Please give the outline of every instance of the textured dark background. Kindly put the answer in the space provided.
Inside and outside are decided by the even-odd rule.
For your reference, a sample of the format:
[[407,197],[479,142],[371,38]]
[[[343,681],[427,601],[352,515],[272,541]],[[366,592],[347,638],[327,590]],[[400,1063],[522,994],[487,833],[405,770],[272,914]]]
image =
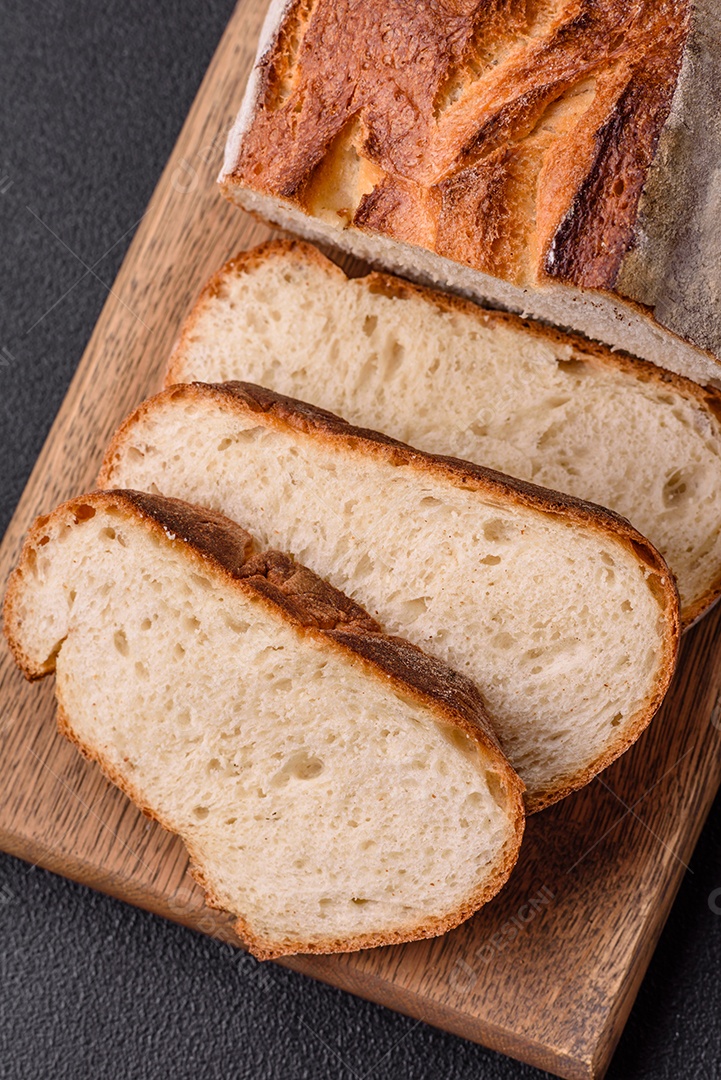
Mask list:
[[[232,0],[205,3],[135,0],[69,2],[1,0],[0,13],[0,530],[5,528],[127,248],[232,9]],[[4,856],[0,856],[0,1078],[103,1078],[326,1078],[386,1080],[540,1078],[542,1073],[272,965],[257,966],[239,954],[234,960],[221,945]],[[615,1080],[721,1077],[721,890],[721,817],[721,801],[716,801],[609,1074]]]

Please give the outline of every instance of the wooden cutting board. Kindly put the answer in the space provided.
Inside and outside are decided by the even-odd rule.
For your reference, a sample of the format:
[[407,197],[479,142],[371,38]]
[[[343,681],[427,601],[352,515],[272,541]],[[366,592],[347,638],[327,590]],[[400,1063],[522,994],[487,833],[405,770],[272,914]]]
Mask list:
[[[675,683],[664,708],[630,753],[584,790],[529,821],[520,861],[507,888],[470,922],[440,939],[340,956],[289,959],[290,967],[566,1077],[599,1077],[605,1071],[721,778],[721,636],[721,608],[686,636]],[[270,230],[225,203],[214,187],[225,135],[240,103],[265,7],[263,0],[241,0],[222,40],[19,505],[0,551],[2,581],[14,564],[22,537],[33,517],[92,485],[105,443],[122,417],[158,385],[182,319],[206,278],[232,253],[269,237]],[[147,821],[55,732],[52,681],[28,686],[16,672],[3,641],[0,647],[1,738],[0,779],[0,846],[18,856],[230,942],[235,941],[227,919],[204,906],[202,894],[187,875],[187,858],[181,843]]]

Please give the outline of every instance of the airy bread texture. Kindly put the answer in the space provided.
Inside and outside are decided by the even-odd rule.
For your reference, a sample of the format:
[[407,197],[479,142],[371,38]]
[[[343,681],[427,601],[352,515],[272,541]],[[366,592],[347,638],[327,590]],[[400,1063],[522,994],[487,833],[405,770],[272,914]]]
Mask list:
[[56,670],[60,729],[147,813],[184,839],[210,902],[238,916],[238,931],[256,956],[266,958],[294,952],[333,952],[431,936],[456,926],[499,890],[516,860],[523,827],[522,787],[489,731],[478,691],[469,681],[402,640],[386,637],[366,612],[287,556],[274,552],[249,557],[250,537],[233,522],[185,504],[132,492],[116,491],[86,495],[65,504],[34,525],[8,588],[4,630],[21,667],[30,679]]
[[721,302],[718,289],[721,120],[712,95],[721,73],[716,10],[710,2],[587,0],[440,4],[425,0],[409,5],[396,0],[275,0],[271,3],[240,113],[228,139],[220,183],[228,199],[311,240],[324,241],[392,270],[573,329],[703,382],[721,383]]
[[505,752],[527,786],[529,809],[540,809],[585,783],[633,742],[660,704],[673,671],[679,632],[677,595],[671,574],[658,552],[624,520],[604,510],[461,461],[424,454],[377,433],[353,427],[329,413],[249,384],[228,383],[221,385],[190,384],[172,388],[143,404],[120,428],[110,445],[99,480],[101,487],[126,486],[175,496],[222,511],[249,528],[262,545],[286,549],[377,615],[390,632],[399,633],[473,679],[480,687]]
[[430,453],[451,454],[608,507],[628,518],[663,553],[677,580],[685,626],[705,612],[721,593],[721,394],[644,363],[570,336],[378,273],[351,279],[309,244],[277,240],[236,257],[212,277],[187,320],[169,366],[166,383],[248,380],[340,413],[353,424],[375,428]]

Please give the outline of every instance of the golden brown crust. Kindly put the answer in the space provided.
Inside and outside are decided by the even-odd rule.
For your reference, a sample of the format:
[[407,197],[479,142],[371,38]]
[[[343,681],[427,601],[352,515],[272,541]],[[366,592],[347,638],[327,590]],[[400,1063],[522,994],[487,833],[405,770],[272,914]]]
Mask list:
[[291,555],[271,550],[256,555],[249,559],[239,575],[260,594],[265,596],[288,615],[303,625],[329,632],[343,630],[360,635],[377,635],[382,633],[381,627],[361,606],[304,566],[297,563]]
[[[19,666],[31,679],[49,673],[50,667],[38,674],[19,645],[13,610],[36,545],[53,523],[63,519],[76,523],[90,519],[98,509],[142,520],[163,543],[183,545],[183,557],[260,602],[323,647],[340,651],[353,663],[360,664],[374,677],[391,684],[397,691],[434,710],[438,722],[458,731],[476,745],[485,769],[493,771],[506,798],[510,838],[493,873],[464,903],[443,916],[390,933],[365,934],[343,939],[272,941],[256,934],[249,923],[235,913],[238,933],[254,956],[264,960],[296,952],[324,953],[353,950],[434,936],[457,926],[502,888],[516,861],[524,826],[523,785],[502,754],[485,712],[481,696],[472,682],[403,640],[384,635],[376,622],[364,609],[288,555],[274,551],[250,555],[251,537],[238,524],[217,513],[175,499],[127,490],[98,491],[73,499],[37,520],[25,542],[19,563],[11,578],[6,599],[4,629]],[[62,687],[56,687],[58,728],[87,759],[97,762],[108,778],[132,800],[145,815],[173,833],[177,831],[147,801],[129,776],[112,764],[102,747],[81,739],[62,700]],[[223,908],[204,873],[190,836],[182,836],[194,864],[190,873],[205,888],[209,905]]]
[[261,59],[250,127],[222,179],[227,194],[242,186],[290,202],[308,213],[415,244],[492,275],[523,285],[550,276],[583,287],[611,288],[631,243],[640,194],[671,106],[691,18],[689,0],[645,0],[631,6],[619,0],[553,0],[548,4],[507,0],[404,4],[398,0],[381,5],[340,0],[297,0],[289,5],[274,39]]
[[223,384],[192,383],[170,387],[142,404],[120,427],[109,445],[98,482],[112,484],[114,463],[137,422],[171,400],[204,402],[244,417],[250,414],[270,427],[297,432],[365,461],[370,457],[426,475],[431,474],[464,489],[482,492],[509,503],[603,533],[629,549],[650,570],[649,579],[658,601],[665,628],[658,680],[643,707],[624,727],[617,729],[614,740],[592,764],[546,791],[526,794],[526,805],[529,812],[540,810],[580,787],[624,752],[641,734],[661,704],[675,669],[680,633],[679,601],[674,579],[660,553],[628,521],[613,512],[570,496],[553,492],[462,460],[423,453],[375,431],[357,428],[329,412],[252,384],[232,382]]
[[[171,540],[179,539],[189,544],[199,553],[218,563],[233,577],[242,576],[253,549],[253,540],[249,533],[237,523],[231,521],[225,516],[207,508],[199,509],[181,500],[138,491],[118,490],[104,493],[121,506],[132,507],[137,515],[152,523],[161,525],[166,536]],[[92,505],[96,499],[96,493],[92,494]]]
[[[620,371],[639,382],[669,388],[704,412],[721,433],[721,390],[702,386],[685,377],[628,354],[588,340],[576,334],[559,330],[517,315],[483,307],[469,300],[381,272],[371,272],[359,280],[371,290],[393,297],[418,299],[444,312],[457,313],[475,320],[486,328],[497,326],[523,333],[568,352],[568,359],[603,370]],[[250,273],[271,259],[289,260],[317,268],[339,281],[349,281],[344,271],[311,244],[302,240],[274,239],[238,254],[227,262],[210,278],[185,321],[168,365],[164,382],[165,387],[188,381],[186,356],[193,336],[206,308],[225,292],[229,278]],[[682,629],[687,629],[707,613],[721,597],[721,570],[704,591],[682,609]]]

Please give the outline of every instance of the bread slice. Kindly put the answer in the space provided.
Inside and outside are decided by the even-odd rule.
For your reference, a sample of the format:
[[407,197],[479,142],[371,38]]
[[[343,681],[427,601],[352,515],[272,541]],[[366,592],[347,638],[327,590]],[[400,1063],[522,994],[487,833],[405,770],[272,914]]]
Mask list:
[[505,753],[527,786],[529,809],[540,809],[585,783],[634,741],[660,704],[673,671],[679,632],[677,595],[671,574],[657,550],[624,520],[604,510],[458,460],[424,454],[380,434],[353,427],[328,412],[247,383],[191,384],[170,388],[143,404],[118,430],[108,450],[98,484],[161,492],[220,510],[248,527],[262,545],[289,551],[379,617],[387,630],[405,637],[470,677],[481,689]]
[[721,79],[716,7],[708,0],[675,3],[553,0],[542,4],[445,4],[334,0],[272,0],[260,39],[255,64],[234,128],[229,134],[220,182],[225,195],[242,207],[311,240],[325,242],[396,272],[576,330],[700,381],[721,384],[721,293],[718,288],[721,236],[718,221],[721,124],[713,94]]
[[516,860],[523,827],[522,787],[490,733],[479,694],[470,681],[400,639],[386,636],[364,610],[286,555],[271,551],[251,556],[249,535],[228,519],[177,501],[123,490],[78,497],[35,523],[10,582],[5,603],[5,631],[20,666],[31,680],[55,670],[60,729],[149,815],[183,838],[210,903],[238,916],[238,930],[256,957],[267,958],[295,952],[334,952],[432,936],[458,925],[500,889]]
[[375,273],[351,280],[313,247],[301,242],[275,241],[234,258],[211,279],[187,320],[170,363],[167,382],[248,380],[338,412],[352,423],[377,429],[429,452],[455,455],[609,507],[628,518],[665,556],[677,579],[684,626],[705,612],[721,593],[721,394],[645,363],[509,315]]

